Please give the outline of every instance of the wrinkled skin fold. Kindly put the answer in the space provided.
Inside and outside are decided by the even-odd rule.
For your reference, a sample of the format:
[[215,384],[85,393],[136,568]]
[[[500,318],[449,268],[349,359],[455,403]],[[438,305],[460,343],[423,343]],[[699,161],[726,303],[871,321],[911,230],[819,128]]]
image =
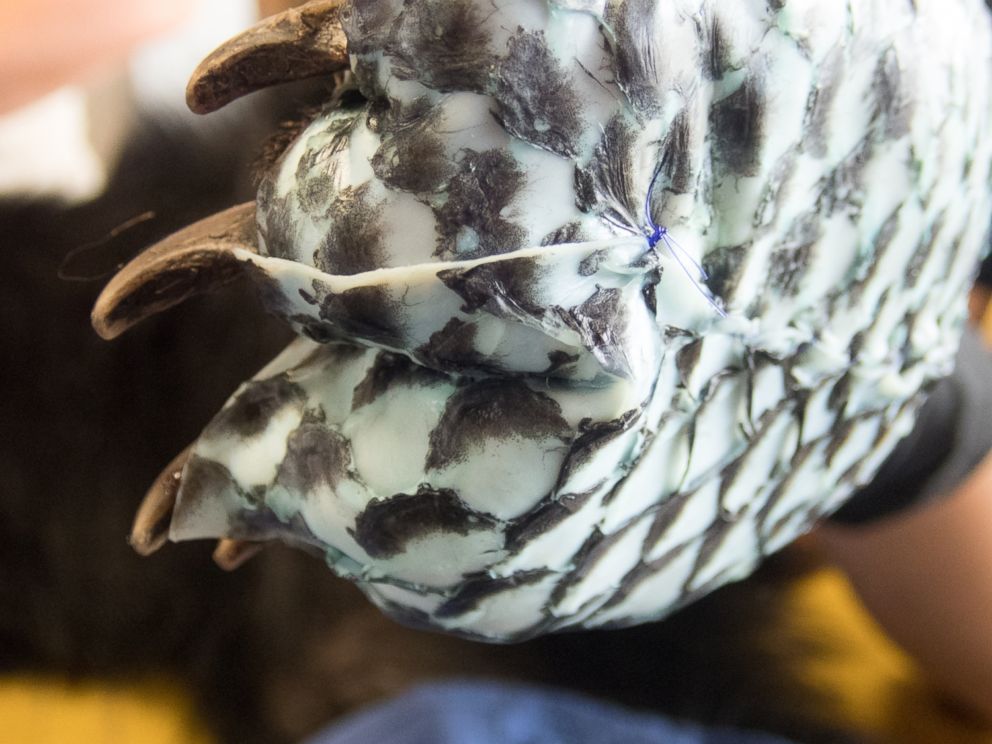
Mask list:
[[[320,114],[265,177],[256,202],[257,236],[214,253],[254,278],[268,307],[302,336],[236,393],[192,447],[183,467],[169,534],[173,540],[219,537],[252,543],[276,538],[317,552],[385,611],[403,622],[490,641],[514,641],[573,626],[612,627],[655,619],[748,572],[866,484],[911,424],[931,382],[949,373],[964,321],[966,294],[986,234],[992,145],[989,16],[979,0],[814,2],[575,0],[352,0],[327,14],[347,38],[355,94]],[[132,274],[102,315],[154,282]],[[323,38],[279,28],[287,39]]]

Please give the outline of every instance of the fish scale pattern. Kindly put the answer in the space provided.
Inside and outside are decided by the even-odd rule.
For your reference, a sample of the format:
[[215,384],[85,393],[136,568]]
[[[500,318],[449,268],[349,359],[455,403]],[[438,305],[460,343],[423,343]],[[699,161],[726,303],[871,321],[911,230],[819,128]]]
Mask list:
[[657,618],[750,571],[869,481],[913,421],[930,383],[949,372],[963,324],[965,295],[987,230],[992,151],[989,18],[981,2],[687,0],[659,3],[648,0],[352,0],[345,19],[354,80],[363,101],[324,112],[304,131],[262,183],[257,200],[261,253],[242,252],[269,307],[297,328],[302,337],[233,397],[194,446],[172,522],[172,539],[226,536],[254,540],[276,538],[315,549],[389,614],[404,622],[489,641],[514,641],[569,627],[613,627]]

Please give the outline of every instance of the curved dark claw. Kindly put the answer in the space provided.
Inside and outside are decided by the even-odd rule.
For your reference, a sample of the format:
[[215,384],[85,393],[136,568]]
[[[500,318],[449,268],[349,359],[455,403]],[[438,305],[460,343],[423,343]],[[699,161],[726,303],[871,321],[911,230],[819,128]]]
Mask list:
[[210,113],[247,94],[269,86],[328,74],[348,68],[347,40],[341,25],[340,13],[345,4],[344,0],[312,0],[303,6],[271,17],[226,42],[206,58],[195,70],[187,87],[187,104],[192,111],[201,114]]
[[209,217],[163,240],[136,257],[115,276],[100,295],[91,316],[93,326],[99,335],[108,340],[113,339],[141,320],[182,302],[192,296],[213,290],[240,277],[246,265],[234,255],[234,249],[239,248],[257,252],[257,242],[254,202],[249,202]]
[[226,538],[218,541],[217,545],[213,554],[213,560],[219,567],[226,571],[234,571],[264,549],[265,543],[231,539]]
[[169,527],[181,481],[182,471],[192,451],[192,444],[174,458],[160,474],[147,493],[136,514],[129,539],[129,543],[136,552],[143,556],[148,556],[157,551],[167,542]]

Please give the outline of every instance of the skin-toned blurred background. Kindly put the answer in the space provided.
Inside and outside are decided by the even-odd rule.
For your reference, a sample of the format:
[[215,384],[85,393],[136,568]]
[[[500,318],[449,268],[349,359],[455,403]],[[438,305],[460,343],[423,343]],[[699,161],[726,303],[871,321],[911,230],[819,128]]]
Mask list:
[[284,345],[289,331],[265,315],[245,285],[192,300],[108,345],[89,328],[89,309],[110,273],[142,248],[193,220],[252,197],[252,167],[271,135],[328,94],[330,81],[291,85],[253,96],[205,119],[183,110],[183,83],[201,56],[248,24],[293,3],[176,0],[8,0],[0,8],[0,340],[2,346],[0,428],[0,741],[296,742],[333,719],[427,679],[475,674],[553,683],[697,721],[765,729],[806,742],[992,742],[992,731],[946,703],[910,658],[884,637],[857,602],[847,583],[808,540],[786,552],[744,583],[727,587],[667,621],[627,631],[570,634],[511,647],[489,647],[403,629],[381,616],[350,586],[334,578],[318,560],[291,550],[273,547],[234,574],[224,574],[210,561],[211,544],[177,545],[142,560],[125,544],[133,511],[162,466],[189,443],[232,391]]

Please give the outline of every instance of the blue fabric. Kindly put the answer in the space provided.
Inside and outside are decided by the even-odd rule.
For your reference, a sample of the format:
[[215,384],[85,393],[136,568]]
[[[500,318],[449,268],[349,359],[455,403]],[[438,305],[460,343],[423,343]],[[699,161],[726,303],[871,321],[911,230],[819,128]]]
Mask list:
[[369,709],[335,724],[313,739],[307,744],[790,744],[786,740],[769,735],[725,729],[713,729],[673,722],[660,716],[644,714],[567,692],[528,686],[472,681],[458,681],[421,686],[394,700]]

